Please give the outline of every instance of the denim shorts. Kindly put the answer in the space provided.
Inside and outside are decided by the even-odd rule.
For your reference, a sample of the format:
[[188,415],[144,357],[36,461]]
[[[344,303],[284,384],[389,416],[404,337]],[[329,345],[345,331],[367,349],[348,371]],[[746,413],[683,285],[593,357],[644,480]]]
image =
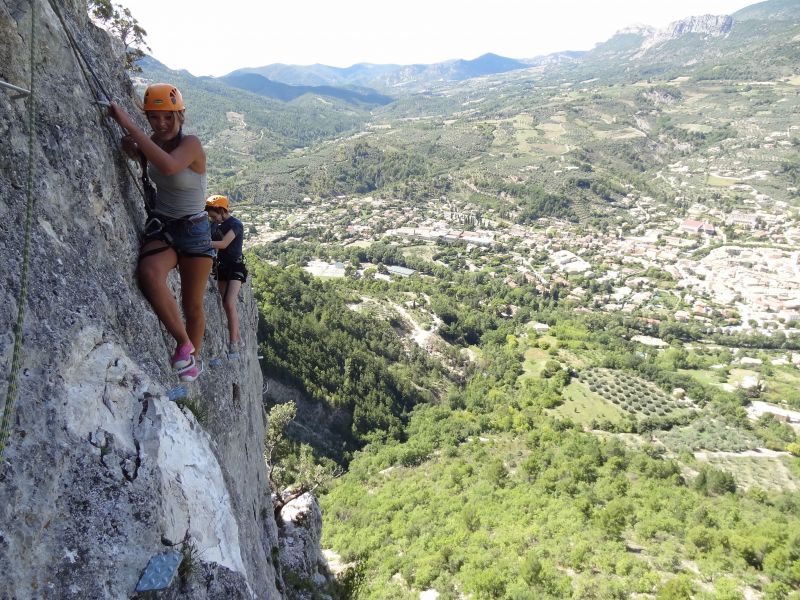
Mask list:
[[213,259],[217,253],[211,246],[210,226],[206,212],[203,211],[194,215],[180,218],[170,218],[159,215],[155,215],[149,219],[145,225],[143,245],[154,240],[160,240],[166,242],[179,256],[190,257],[208,257]]

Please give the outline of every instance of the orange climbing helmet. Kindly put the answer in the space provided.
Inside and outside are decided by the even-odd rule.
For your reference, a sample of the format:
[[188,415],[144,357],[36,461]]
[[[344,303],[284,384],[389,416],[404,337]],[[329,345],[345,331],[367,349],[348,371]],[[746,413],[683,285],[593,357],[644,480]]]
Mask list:
[[176,87],[169,84],[159,83],[148,86],[144,94],[144,111],[181,111],[185,109],[184,101],[180,92]]
[[206,200],[205,209],[213,208],[229,210],[229,202],[227,197],[222,195],[212,195]]

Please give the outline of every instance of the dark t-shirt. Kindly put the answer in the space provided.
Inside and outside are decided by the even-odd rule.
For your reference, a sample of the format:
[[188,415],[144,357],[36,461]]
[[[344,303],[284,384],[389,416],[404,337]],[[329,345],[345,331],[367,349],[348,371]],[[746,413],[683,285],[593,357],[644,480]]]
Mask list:
[[241,262],[243,249],[243,236],[244,228],[242,222],[231,216],[220,224],[215,226],[212,232],[212,239],[217,240],[223,239],[228,232],[232,230],[236,236],[227,247],[223,249],[218,249],[218,257],[221,262],[229,264]]

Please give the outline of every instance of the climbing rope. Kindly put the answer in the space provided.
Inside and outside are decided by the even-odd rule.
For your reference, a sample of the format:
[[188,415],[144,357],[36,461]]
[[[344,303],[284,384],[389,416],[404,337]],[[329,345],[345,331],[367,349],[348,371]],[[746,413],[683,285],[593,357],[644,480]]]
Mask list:
[[[76,43],[74,37],[71,33],[66,24],[66,22],[58,6],[54,0],[48,0],[49,4],[59,20],[64,31],[72,48],[73,52],[77,54],[86,64],[96,84],[106,98],[110,98],[110,97],[104,88],[100,80],[91,68],[88,61]],[[85,71],[83,76],[86,76]]]
[[30,82],[28,100],[29,139],[28,148],[28,167],[26,211],[19,296],[18,297],[18,313],[14,331],[14,345],[8,385],[0,427],[0,462],[4,461],[4,452],[11,424],[11,418],[17,394],[17,383],[21,360],[24,316],[27,297],[28,275],[29,270],[31,237],[35,200],[33,192],[34,160],[35,122],[34,65],[35,55],[35,23],[34,0],[31,0],[30,62]]
[[[55,0],[47,0],[56,15],[67,38],[68,43],[90,91],[97,107],[101,114],[101,122],[106,132],[111,138],[111,145],[116,146],[118,135],[110,125],[106,115],[107,102],[112,98],[105,88],[86,57],[80,48],[68,27],[64,18]],[[134,173],[126,159],[125,165],[134,182],[135,187],[146,202],[145,192],[139,184],[138,175]],[[99,98],[93,90],[92,80],[103,96]]]

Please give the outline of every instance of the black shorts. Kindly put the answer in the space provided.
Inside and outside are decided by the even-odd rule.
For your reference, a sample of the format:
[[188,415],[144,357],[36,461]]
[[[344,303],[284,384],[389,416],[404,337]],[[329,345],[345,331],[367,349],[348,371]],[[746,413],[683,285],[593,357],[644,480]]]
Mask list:
[[246,282],[248,272],[244,262],[230,263],[220,262],[216,264],[215,274],[215,279],[219,281],[229,281],[234,280],[241,281],[242,283]]

